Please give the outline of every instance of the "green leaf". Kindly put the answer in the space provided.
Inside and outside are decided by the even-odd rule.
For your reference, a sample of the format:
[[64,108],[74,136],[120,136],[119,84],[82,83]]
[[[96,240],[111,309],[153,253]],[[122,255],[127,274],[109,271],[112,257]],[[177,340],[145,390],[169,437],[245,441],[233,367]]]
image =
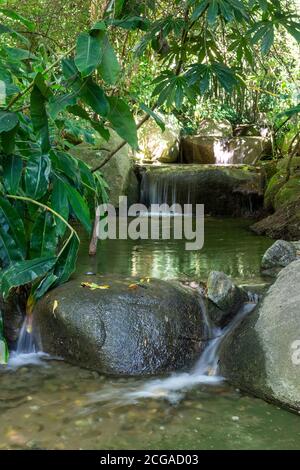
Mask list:
[[65,152],[61,151],[53,151],[53,149],[50,153],[51,162],[54,169],[67,178],[76,186],[80,186],[80,176],[78,168],[78,162],[76,158]]
[[31,289],[31,295],[34,299],[36,301],[43,297],[48,291],[55,283],[57,280],[57,276],[52,272],[51,272],[47,274],[45,278],[40,281],[39,284]]
[[271,24],[267,30],[262,40],[261,46],[261,50],[262,54],[266,55],[270,50],[274,42],[274,28],[272,24]]
[[92,35],[88,33],[82,33],[78,36],[77,43],[75,59],[75,63],[82,76],[87,76],[91,74],[100,64],[102,57],[101,43],[98,35]]
[[54,285],[55,286],[59,285],[67,281],[71,275],[74,271],[76,266],[77,257],[79,246],[79,241],[74,233],[71,239],[67,246],[62,253],[60,257],[59,257],[55,266],[54,273],[57,277],[57,280]]
[[35,132],[43,153],[47,153],[51,147],[49,135],[48,117],[47,115],[45,103],[46,100],[43,94],[37,85],[34,85],[30,98],[30,111],[32,122],[33,128]]
[[0,13],[1,13],[5,16],[13,20],[19,21],[21,23],[29,29],[27,30],[34,31],[35,29],[35,24],[26,18],[19,14],[13,10],[4,8],[0,8]]
[[115,84],[120,74],[121,70],[119,63],[114,50],[109,41],[106,34],[102,38],[102,51],[103,53],[101,62],[98,68],[99,72],[101,75],[104,81],[111,85]]
[[215,22],[217,18],[218,14],[218,0],[210,0],[210,1],[207,13],[207,19],[209,24],[213,25]]
[[15,128],[18,124],[19,120],[17,114],[11,112],[0,110],[0,133],[4,132],[8,132]]
[[224,64],[220,63],[213,63],[211,67],[211,68],[213,72],[217,77],[221,85],[225,90],[226,92],[231,93],[233,89],[237,84],[238,83],[234,73],[233,70],[228,67]]
[[25,171],[25,181],[26,195],[36,200],[38,200],[45,195],[48,190],[49,178],[51,167],[51,161],[47,155],[41,155],[43,156],[31,157],[28,161]]
[[49,114],[51,118],[51,119],[55,120],[60,112],[64,111],[68,106],[71,106],[76,105],[77,101],[77,94],[75,93],[67,93],[69,94],[64,94],[58,95],[49,100]]
[[110,136],[109,130],[104,127],[100,122],[96,121],[93,120],[85,109],[78,105],[74,105],[67,108],[68,112],[89,122],[96,131],[107,141],[109,140]]
[[[67,221],[69,217],[69,205],[68,201],[67,192],[65,188],[65,184],[58,178],[54,178],[53,187],[51,198],[51,205],[52,209],[58,213]],[[66,224],[58,218],[56,218],[56,231],[58,236],[61,237],[63,236],[66,230]]]
[[30,243],[30,258],[36,258],[54,256],[56,251],[57,242],[56,233],[56,226],[55,221],[52,214],[48,211],[43,211],[36,219],[32,229]]
[[203,13],[207,7],[209,2],[208,0],[202,0],[197,6],[194,11],[192,15],[191,20],[192,22],[197,20]]
[[69,185],[65,184],[65,187],[70,205],[76,217],[81,223],[84,227],[90,234],[91,231],[91,222],[89,209],[84,199],[81,195],[76,189]]
[[135,121],[129,107],[122,99],[115,97],[107,97],[110,107],[110,111],[108,117],[108,119],[111,123],[113,127],[120,137],[127,141],[133,149],[137,149],[138,147],[137,129]]
[[9,155],[13,154],[15,149],[15,143],[16,135],[18,131],[19,124],[13,128],[13,129],[7,132],[3,132],[0,134],[1,138],[2,148],[4,154]]
[[155,121],[157,125],[161,128],[162,132],[166,131],[165,130],[165,124],[164,122],[158,114],[154,112],[151,108],[147,107],[143,102],[141,105],[140,103],[140,108],[146,113],[150,115]]
[[[9,237],[8,244],[6,243],[2,246],[3,250],[7,251],[7,259],[14,260],[21,260],[25,258],[26,254],[26,244],[24,224],[15,208],[7,200],[0,196],[0,229],[4,238]],[[9,247],[10,245],[13,251],[10,251],[5,248]]]
[[17,193],[19,186],[23,168],[23,162],[20,156],[12,155],[5,158],[3,162],[3,182],[6,189],[8,193],[14,195]]
[[23,223],[14,207],[4,198],[0,197],[0,258],[4,267],[8,266],[12,262],[23,260],[26,254],[26,249],[25,232]]
[[281,113],[277,115],[277,118],[280,118],[284,116],[291,117],[299,113],[300,113],[300,104],[297,105],[297,106],[290,108]]
[[36,76],[34,80],[35,82],[35,84],[45,99],[47,100],[52,96],[52,92],[51,88],[47,85],[43,76],[39,71]]
[[43,276],[52,269],[56,261],[56,257],[45,257],[32,260],[28,260],[19,262],[13,264],[5,270],[0,274],[0,289],[5,300],[7,298],[11,289],[24,285],[31,283],[37,279]]
[[98,85],[91,79],[89,78],[82,89],[80,95],[84,102],[92,108],[94,112],[104,117],[108,115],[109,111],[109,104],[104,92],[102,88]]

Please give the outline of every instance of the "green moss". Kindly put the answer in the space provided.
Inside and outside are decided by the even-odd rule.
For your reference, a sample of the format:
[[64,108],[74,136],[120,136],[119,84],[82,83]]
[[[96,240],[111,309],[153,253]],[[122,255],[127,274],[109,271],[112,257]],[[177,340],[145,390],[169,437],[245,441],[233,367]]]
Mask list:
[[[291,165],[291,173],[292,175],[296,174],[300,174],[300,157],[296,156],[292,158]],[[282,173],[286,173],[287,169],[288,161],[289,163],[289,158],[284,158],[278,161],[277,168],[278,172]]]
[[276,173],[270,180],[266,189],[265,194],[264,205],[267,210],[270,210],[274,208],[274,203],[275,197],[278,192],[285,183],[285,177],[284,175],[280,173]]
[[300,177],[291,177],[288,182],[284,184],[278,192],[275,197],[274,202],[274,207],[276,210],[289,203],[295,202],[300,200]]

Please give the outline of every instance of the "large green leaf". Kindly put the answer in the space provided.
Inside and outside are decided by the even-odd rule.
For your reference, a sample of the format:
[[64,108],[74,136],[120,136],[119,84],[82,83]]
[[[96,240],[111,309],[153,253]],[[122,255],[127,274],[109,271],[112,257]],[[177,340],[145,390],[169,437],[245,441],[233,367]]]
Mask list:
[[34,299],[36,301],[43,297],[48,291],[54,285],[57,280],[57,276],[52,272],[48,273],[47,273],[46,277],[39,282],[36,286],[31,289],[31,295]]
[[87,111],[80,106],[79,105],[75,105],[73,106],[68,106],[67,111],[68,109],[68,112],[82,119],[87,120],[98,133],[107,141],[109,140],[110,136],[109,130],[105,128],[101,122],[96,121],[91,118]]
[[86,82],[81,91],[80,95],[84,102],[92,108],[94,112],[102,116],[106,117],[109,112],[109,105],[108,100],[102,88],[98,85],[91,79],[89,78]]
[[57,277],[57,280],[54,285],[55,286],[59,285],[67,281],[71,275],[74,271],[76,266],[77,257],[79,246],[79,241],[74,233],[67,246],[59,257],[55,266],[54,273]]
[[130,144],[132,148],[137,149],[138,147],[137,129],[135,121],[129,107],[122,99],[115,97],[107,97],[110,106],[110,110],[108,116],[108,118],[111,123],[113,127],[120,136]]
[[52,119],[55,120],[60,112],[64,111],[68,106],[71,106],[76,105],[77,99],[77,94],[75,93],[67,93],[69,94],[64,94],[58,95],[49,100],[49,114]]
[[30,110],[33,128],[35,132],[43,153],[47,153],[51,147],[49,133],[48,118],[45,105],[46,99],[44,95],[38,86],[34,85],[30,98]]
[[38,200],[45,195],[48,189],[49,179],[51,168],[51,161],[47,155],[41,155],[43,156],[32,157],[28,160],[25,171],[25,181],[26,195],[36,200]]
[[50,156],[53,168],[56,170],[56,173],[59,173],[67,178],[76,186],[80,186],[80,174],[78,168],[78,161],[68,153],[61,151],[51,151]]
[[82,76],[87,76],[91,74],[99,65],[101,63],[102,55],[101,43],[99,39],[98,35],[94,35],[87,33],[82,33],[78,36],[77,43],[75,59],[75,63]]
[[15,128],[18,124],[19,120],[17,114],[11,112],[0,110],[0,133],[4,132],[8,132]]
[[56,257],[45,257],[36,259],[18,262],[13,264],[5,270],[2,271],[0,275],[0,289],[5,300],[7,298],[11,289],[17,287],[31,283],[37,279],[43,276],[52,269],[56,261]]
[[13,129],[7,132],[2,132],[0,135],[1,135],[1,139],[2,149],[4,154],[9,155],[13,154],[15,150],[15,142],[18,129],[18,123]]
[[4,267],[9,265],[11,262],[23,260],[26,255],[26,248],[25,231],[23,223],[19,216],[18,212],[16,210],[7,200],[0,196],[0,258]]
[[30,243],[30,258],[37,258],[49,256],[54,256],[56,251],[57,242],[56,231],[56,226],[54,218],[52,214],[48,211],[43,211],[36,219],[32,229]]
[[20,156],[15,155],[11,155],[4,158],[3,163],[3,182],[6,189],[8,193],[15,195],[17,193],[19,186],[23,168],[23,162]]
[[[64,183],[58,178],[54,178],[53,187],[51,198],[51,205],[52,209],[59,213],[67,222],[69,215],[69,206],[66,188]],[[64,235],[66,228],[66,224],[62,221],[56,217],[56,229],[57,235],[61,237]]]
[[69,185],[65,184],[65,188],[67,193],[69,202],[74,214],[88,232],[91,232],[91,222],[89,208],[83,197],[81,195],[76,189]]
[[34,23],[23,16],[19,14],[15,11],[10,9],[4,8],[0,8],[0,13],[1,13],[5,16],[13,20],[17,21],[21,23],[29,29],[27,30],[34,31],[35,29],[35,25]]
[[101,39],[102,53],[103,53],[101,62],[98,68],[98,70],[102,76],[103,80],[109,84],[114,85],[119,77],[121,70],[119,63],[114,50],[110,43],[106,34],[101,33]]

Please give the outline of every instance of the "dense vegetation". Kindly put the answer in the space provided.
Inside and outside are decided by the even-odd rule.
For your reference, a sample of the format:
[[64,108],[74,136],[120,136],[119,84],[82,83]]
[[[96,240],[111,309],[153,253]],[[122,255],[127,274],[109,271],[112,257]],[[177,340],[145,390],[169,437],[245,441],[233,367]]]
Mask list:
[[[262,122],[273,131],[279,152],[284,138],[294,145],[299,137],[297,114],[299,110],[299,74],[298,45],[300,34],[296,2],[279,0],[109,0],[74,0],[70,2],[62,0],[12,0],[0,2],[0,127],[1,143],[0,166],[1,175],[0,186],[0,291],[5,299],[18,289],[25,289],[27,294],[27,313],[31,312],[34,303],[51,288],[66,281],[75,268],[79,237],[70,221],[78,220],[90,234],[95,206],[107,199],[107,186],[101,175],[67,153],[72,146],[81,141],[95,143],[99,135],[108,141],[111,127],[136,150],[138,146],[137,128],[150,116],[163,128],[164,124],[155,111],[159,109],[163,113],[174,113],[181,121],[186,132],[193,132],[200,120],[208,116],[218,119],[227,118],[233,123]],[[2,329],[0,322],[0,346]],[[139,116],[143,119],[136,125]]]

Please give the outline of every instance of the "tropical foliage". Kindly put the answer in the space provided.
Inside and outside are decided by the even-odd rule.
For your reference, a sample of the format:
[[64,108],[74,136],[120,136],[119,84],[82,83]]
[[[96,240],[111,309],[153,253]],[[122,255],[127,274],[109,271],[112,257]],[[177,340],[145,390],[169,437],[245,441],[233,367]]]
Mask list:
[[111,127],[134,149],[138,148],[137,128],[133,114],[148,114],[164,127],[154,110],[174,112],[186,127],[193,127],[198,119],[208,116],[231,119],[232,123],[265,121],[275,129],[276,138],[283,139],[282,134],[298,132],[299,92],[299,53],[300,27],[297,14],[297,2],[281,0],[181,0],[75,0],[71,2],[56,0],[1,0],[0,5],[0,131],[1,144],[0,165],[1,176],[0,185],[0,291],[6,299],[12,290],[28,288],[28,311],[47,290],[66,281],[75,267],[79,238],[72,221],[78,221],[90,234],[95,205],[107,200],[107,186],[101,175],[70,155],[71,146],[83,141],[94,144],[99,136],[108,141]]

